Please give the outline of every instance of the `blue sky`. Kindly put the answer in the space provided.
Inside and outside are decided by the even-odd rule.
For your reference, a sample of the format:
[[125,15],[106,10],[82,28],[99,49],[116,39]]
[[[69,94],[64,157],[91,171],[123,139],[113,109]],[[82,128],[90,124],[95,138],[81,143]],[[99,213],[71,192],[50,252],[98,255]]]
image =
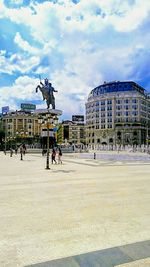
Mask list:
[[43,79],[47,77],[52,83],[54,87],[59,92],[55,94],[56,102],[56,108],[63,110],[63,118],[70,119],[72,114],[81,114],[85,112],[85,102],[91,89],[99,85],[105,81],[120,80],[133,80],[142,86],[150,92],[150,30],[150,0],[144,0],[46,0],[0,0],[0,7],[0,107],[9,105],[11,109],[19,109],[21,103],[36,103],[38,109],[46,107],[46,103],[42,101],[42,97],[40,93],[35,94],[35,89],[39,81],[39,74]]

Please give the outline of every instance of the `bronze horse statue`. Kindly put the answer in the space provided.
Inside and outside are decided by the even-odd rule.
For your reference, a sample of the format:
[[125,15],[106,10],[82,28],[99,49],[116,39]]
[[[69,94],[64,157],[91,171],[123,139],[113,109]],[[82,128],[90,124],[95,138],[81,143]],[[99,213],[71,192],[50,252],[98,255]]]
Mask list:
[[50,84],[47,78],[45,80],[45,84],[43,84],[40,80],[40,86],[39,84],[36,88],[36,93],[38,92],[38,88],[40,90],[43,96],[43,100],[46,100],[47,105],[47,109],[49,109],[50,105],[52,105],[52,109],[55,109],[55,98],[53,92],[58,92],[52,87],[51,82]]

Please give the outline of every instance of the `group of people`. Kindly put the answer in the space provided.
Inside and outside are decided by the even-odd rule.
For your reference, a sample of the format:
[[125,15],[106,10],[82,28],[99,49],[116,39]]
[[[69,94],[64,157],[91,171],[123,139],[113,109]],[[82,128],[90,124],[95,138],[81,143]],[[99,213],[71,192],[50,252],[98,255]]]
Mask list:
[[54,161],[55,165],[56,163],[57,165],[56,156],[58,154],[58,164],[62,164],[62,152],[60,148],[58,149],[58,153],[57,154],[56,152],[56,151],[53,147],[51,157],[52,165]]
[[[58,150],[55,150],[53,147],[51,155],[51,161],[52,165],[53,163],[58,164],[56,163],[61,164],[62,164],[62,152],[61,148],[58,148]],[[43,149],[42,153],[43,157],[47,152],[47,150],[45,149]],[[58,160],[57,162],[56,160],[56,155]]]
[[18,149],[20,149],[20,154],[21,154],[25,155],[26,153],[26,146],[27,145],[24,144],[20,145],[20,147],[16,147],[14,151],[12,150],[14,149],[10,148],[10,156],[11,158],[15,150],[15,152],[16,156],[18,152]]

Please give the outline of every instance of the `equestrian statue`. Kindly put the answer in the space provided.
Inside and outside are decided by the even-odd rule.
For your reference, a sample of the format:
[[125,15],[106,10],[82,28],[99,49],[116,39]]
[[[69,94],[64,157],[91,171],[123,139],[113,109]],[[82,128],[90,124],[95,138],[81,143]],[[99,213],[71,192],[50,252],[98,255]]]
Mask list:
[[36,88],[36,93],[38,92],[38,88],[41,92],[43,97],[43,100],[46,100],[47,106],[47,108],[48,110],[51,104],[53,110],[54,108],[55,110],[55,98],[53,92],[59,92],[57,91],[53,88],[51,83],[48,82],[50,81],[46,78],[45,80],[44,78],[44,82],[45,84],[42,83],[41,78],[40,81],[40,86],[39,84]]

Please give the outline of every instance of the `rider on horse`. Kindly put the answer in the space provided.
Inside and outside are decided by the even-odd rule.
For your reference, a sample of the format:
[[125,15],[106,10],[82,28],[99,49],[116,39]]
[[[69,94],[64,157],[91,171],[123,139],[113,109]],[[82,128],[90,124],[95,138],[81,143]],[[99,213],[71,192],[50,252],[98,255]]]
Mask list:
[[42,87],[39,85],[37,86],[36,91],[37,92],[39,88],[40,90],[41,91],[43,96],[43,100],[46,100],[48,109],[50,104],[51,104],[53,109],[55,109],[55,98],[53,92],[57,92],[58,91],[53,88],[51,83],[48,82],[50,81],[46,78],[45,80],[44,78],[44,83],[45,83],[44,85],[40,79],[40,85],[41,83]]

